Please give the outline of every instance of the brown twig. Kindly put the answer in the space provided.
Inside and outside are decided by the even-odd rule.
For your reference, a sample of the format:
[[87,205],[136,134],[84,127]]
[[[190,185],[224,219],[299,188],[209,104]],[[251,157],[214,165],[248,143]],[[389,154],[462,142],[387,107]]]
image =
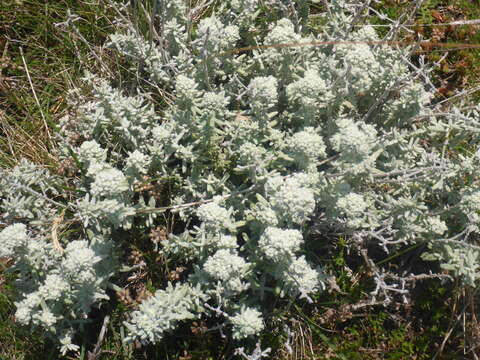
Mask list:
[[103,324],[98,337],[97,342],[92,352],[88,351],[88,360],[96,360],[98,356],[102,354],[103,351],[99,350],[103,342],[107,329],[108,324],[110,320],[110,315],[106,315],[104,319]]

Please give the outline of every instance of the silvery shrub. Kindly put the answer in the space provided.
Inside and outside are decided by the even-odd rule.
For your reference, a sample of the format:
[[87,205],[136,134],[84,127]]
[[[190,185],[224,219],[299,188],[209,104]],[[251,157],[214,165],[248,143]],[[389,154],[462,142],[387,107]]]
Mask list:
[[[13,258],[18,293],[16,319],[19,323],[43,329],[63,354],[80,349],[74,341],[75,333],[82,330],[92,309],[109,299],[107,289],[125,285],[117,282],[122,265],[122,244],[129,243],[129,233],[145,234],[162,223],[166,211],[185,223],[183,230],[172,233],[158,244],[157,251],[167,259],[189,266],[186,277],[160,288],[126,318],[127,342],[158,343],[181,322],[207,318],[216,320],[216,330],[236,341],[258,338],[266,326],[272,299],[309,302],[327,287],[329,276],[315,255],[306,251],[306,245],[345,237],[353,247],[365,250],[378,246],[387,253],[411,244],[424,243],[428,248],[423,258],[437,261],[467,286],[474,286],[479,276],[479,248],[470,241],[480,232],[479,151],[479,107],[459,108],[435,105],[428,66],[410,61],[411,48],[399,47],[381,41],[360,4],[334,0],[327,1],[321,14],[309,15],[310,2],[302,0],[238,1],[228,0],[216,5],[210,15],[197,20],[199,8],[190,9],[183,0],[170,0],[157,8],[162,35],[150,41],[126,22],[118,33],[111,35],[106,45],[142,77],[134,86],[114,87],[100,75],[86,74],[85,81],[93,92],[87,97],[77,96],[77,113],[63,119],[58,129],[58,160],[75,165],[75,176],[59,176],[25,160],[0,174],[1,222],[0,257]],[[395,296],[408,294],[406,274],[390,274],[372,265],[376,288],[371,295],[387,303]],[[175,185],[167,207],[161,207],[155,197],[138,189],[153,182]],[[151,94],[155,89],[166,96],[163,106],[153,102]],[[244,358],[260,358],[269,354],[258,349]],[[467,142],[467,150],[453,151]],[[71,231],[58,232],[68,224]]]

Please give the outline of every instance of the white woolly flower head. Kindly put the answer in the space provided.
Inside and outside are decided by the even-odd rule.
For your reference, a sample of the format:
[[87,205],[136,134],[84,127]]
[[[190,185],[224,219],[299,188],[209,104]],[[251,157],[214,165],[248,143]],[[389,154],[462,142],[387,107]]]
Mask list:
[[441,220],[439,216],[431,216],[426,219],[425,220],[425,224],[426,232],[429,233],[437,235],[442,235],[448,231],[448,228],[445,222]]
[[340,158],[333,163],[340,168],[349,173],[356,174],[365,172],[375,166],[376,156],[372,156],[375,150],[381,146],[377,132],[373,126],[360,121],[356,122],[348,118],[342,118],[336,121],[339,130],[331,136],[329,140],[331,145],[334,150],[339,152]]
[[302,186],[295,178],[285,179],[279,176],[270,178],[266,183],[265,186],[266,193],[273,209],[276,213],[279,220],[283,220],[287,224],[302,224],[309,219],[315,208],[315,200],[313,191],[310,189]]
[[266,77],[254,77],[250,82],[247,89],[249,97],[251,101],[251,106],[255,109],[263,109],[264,111],[277,105],[278,99],[278,89],[277,91],[278,82],[275,77],[270,75]]
[[69,243],[65,250],[65,258],[62,262],[61,267],[62,271],[67,275],[80,282],[95,281],[94,265],[101,261],[101,257],[96,255],[94,251],[89,247],[87,242],[82,240],[77,240]]
[[59,319],[60,318],[56,316],[47,308],[45,308],[35,314],[32,318],[35,322],[37,322],[41,324],[48,329],[53,327],[55,324]]
[[181,97],[193,99],[199,95],[200,91],[197,90],[198,84],[195,80],[188,77],[180,73],[176,78],[175,89],[177,96]]
[[323,284],[321,281],[321,274],[316,270],[311,268],[311,267],[307,262],[304,256],[294,259],[285,270],[283,274],[283,278],[286,288],[283,292],[288,292],[292,291],[297,292],[300,296],[300,298],[304,298],[310,300],[309,294],[314,292],[323,288]]
[[336,203],[336,211],[341,215],[346,217],[346,224],[348,227],[355,228],[361,227],[365,222],[365,213],[368,207],[368,203],[367,203],[362,195],[353,192],[349,192],[345,194],[338,197]]
[[95,174],[93,183],[91,185],[90,190],[92,195],[99,197],[114,197],[126,192],[129,188],[127,179],[123,173],[119,170],[115,168],[109,166],[102,169]]
[[219,249],[237,249],[238,245],[236,237],[234,236],[222,234],[216,239],[216,247]]
[[295,43],[301,40],[301,35],[295,32],[295,28],[293,23],[287,18],[284,18],[278,21],[277,21],[275,25],[265,38],[265,44],[284,44]]
[[10,225],[3,229],[0,233],[0,257],[9,257],[14,256],[18,249],[27,246],[28,241],[29,241],[27,233],[26,226],[20,223],[15,223],[17,224]]
[[233,47],[240,38],[238,26],[230,25],[226,26],[218,19],[214,16],[213,16],[202,19],[199,23],[197,31],[197,38],[196,42],[201,46],[203,46],[210,50],[214,51],[225,50]]
[[160,125],[153,127],[152,132],[152,137],[155,141],[157,143],[160,145],[167,142],[170,139],[174,136],[174,132],[173,134],[174,129],[172,123],[168,122],[167,122]]
[[97,175],[96,174],[102,171],[107,170],[113,168],[106,162],[94,162],[90,163],[87,169],[87,176],[91,178],[93,178]]
[[[290,101],[295,101],[299,102],[302,106],[316,106],[320,105],[319,96],[327,93],[328,91],[327,85],[324,79],[321,78],[318,73],[315,69],[308,69],[305,73],[303,77],[287,86],[286,91],[287,96]],[[321,96],[324,98],[326,96]]]
[[363,196],[354,192],[350,192],[345,195],[340,197],[339,197],[336,203],[337,207],[344,212],[349,212],[357,214],[361,214],[365,211],[367,207],[367,203],[365,201]]
[[94,139],[90,141],[84,141],[80,147],[77,151],[78,155],[80,161],[87,163],[102,162],[106,160],[107,153],[106,150],[101,147]]
[[367,91],[373,86],[373,81],[382,71],[381,66],[378,62],[369,45],[365,44],[336,44],[334,47],[333,52],[338,60],[342,61],[344,65],[349,71],[349,85],[352,89],[352,91],[359,92]]
[[51,273],[47,275],[43,284],[38,290],[42,297],[46,300],[58,300],[63,296],[71,291],[70,284],[66,281],[64,277],[59,274]]
[[326,156],[326,147],[323,140],[323,137],[317,133],[316,129],[312,127],[305,127],[303,130],[295,133],[293,135],[286,139],[286,146],[287,154],[293,157],[294,161],[302,168],[308,168],[309,165],[316,162],[317,160]]
[[264,328],[263,320],[262,315],[259,311],[253,308],[247,307],[242,307],[239,313],[233,316],[229,317],[229,321],[230,321],[233,327],[232,328],[233,338],[238,340],[246,338],[252,336],[259,335]]
[[[265,49],[262,55],[266,61],[269,61],[273,64],[277,64],[284,62],[288,62],[291,56],[295,54],[309,52],[305,47],[295,45],[308,40],[304,40],[300,34],[296,32],[293,24],[288,18],[284,18],[277,21],[269,33],[264,37],[264,45],[273,45],[272,47]],[[286,71],[291,74],[290,70]]]
[[237,153],[238,155],[238,161],[239,165],[244,166],[250,167],[255,166],[261,166],[262,162],[265,158],[267,154],[267,150],[263,147],[250,142],[246,142],[239,146]]
[[317,187],[319,182],[319,173],[312,171],[313,172],[309,172],[303,171],[305,172],[296,172],[290,176],[285,179],[286,184],[291,184],[293,185],[310,189],[313,189]]
[[246,263],[245,260],[234,251],[227,249],[220,249],[215,254],[208,258],[203,267],[204,270],[208,275],[217,280],[227,281],[233,278],[242,278],[247,272],[249,268],[249,264]]
[[359,30],[356,31],[353,35],[356,39],[361,40],[366,40],[375,41],[379,39],[378,35],[373,26],[369,25],[362,25]]
[[200,99],[200,104],[203,113],[205,117],[217,116],[220,117],[224,116],[227,112],[227,107],[229,103],[230,98],[224,95],[226,94],[222,91],[223,92],[205,92],[201,100]]
[[286,230],[274,227],[267,227],[259,240],[259,249],[267,259],[271,260],[278,263],[290,258],[299,250],[303,242],[303,237],[300,231],[293,229],[286,229]]
[[276,212],[272,208],[266,204],[259,202],[252,207],[251,214],[254,219],[260,223],[265,226],[278,226],[278,220]]
[[58,339],[61,346],[59,351],[63,354],[61,355],[66,355],[66,353],[71,351],[76,352],[81,348],[77,345],[73,344],[73,330],[69,329],[66,329],[68,330],[64,330],[59,336]]
[[17,309],[15,315],[16,320],[20,323],[26,325],[30,323],[32,319],[32,315],[36,312],[37,308],[40,306],[42,299],[38,292],[33,292],[28,294],[20,301],[14,303]]
[[216,202],[213,201],[199,206],[196,213],[199,218],[205,225],[208,229],[217,230],[231,230],[235,228],[232,216],[232,209],[227,209],[221,206]]
[[361,156],[370,153],[371,149],[378,143],[377,132],[373,126],[360,122],[356,122],[349,118],[342,118],[335,121],[339,131],[333,135],[330,139],[333,149],[339,152],[357,153]]
[[134,152],[130,152],[126,160],[125,165],[126,170],[124,171],[129,175],[134,176],[138,174],[145,174],[148,172],[148,168],[151,160],[149,156],[137,150],[132,151]]

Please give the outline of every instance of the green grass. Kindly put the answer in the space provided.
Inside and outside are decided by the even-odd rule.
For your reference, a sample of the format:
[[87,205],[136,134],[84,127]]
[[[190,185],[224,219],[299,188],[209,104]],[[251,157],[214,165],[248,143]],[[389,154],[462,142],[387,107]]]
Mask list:
[[[103,44],[106,35],[112,31],[113,11],[104,6],[102,1],[61,0],[57,1],[39,0],[3,0],[0,4],[0,134],[0,166],[12,166],[23,156],[37,162],[52,163],[56,160],[48,153],[52,146],[51,138],[54,126],[65,113],[68,107],[66,96],[68,90],[80,84],[79,80],[85,70],[94,71],[100,69],[91,54],[92,49]],[[80,17],[74,24],[87,42],[80,40],[73,29],[55,25],[66,20],[68,9]]]

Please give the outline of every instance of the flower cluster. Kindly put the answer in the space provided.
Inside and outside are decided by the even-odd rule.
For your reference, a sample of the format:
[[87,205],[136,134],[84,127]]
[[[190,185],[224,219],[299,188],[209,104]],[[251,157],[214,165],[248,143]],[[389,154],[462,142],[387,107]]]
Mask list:
[[14,224],[7,227],[0,232],[0,242],[5,245],[0,248],[0,257],[15,257],[15,264],[11,271],[18,271],[20,275],[18,287],[24,289],[19,300],[15,302],[17,309],[15,316],[18,322],[25,325],[42,326],[56,341],[58,336],[62,339],[60,350],[64,355],[67,351],[78,350],[78,346],[72,343],[72,335],[74,331],[73,322],[87,319],[93,305],[98,304],[102,300],[109,299],[105,291],[106,281],[114,270],[114,264],[106,260],[111,254],[111,249],[108,243],[98,239],[90,243],[84,240],[76,240],[69,243],[64,250],[48,242],[46,238],[30,238],[25,224]]

